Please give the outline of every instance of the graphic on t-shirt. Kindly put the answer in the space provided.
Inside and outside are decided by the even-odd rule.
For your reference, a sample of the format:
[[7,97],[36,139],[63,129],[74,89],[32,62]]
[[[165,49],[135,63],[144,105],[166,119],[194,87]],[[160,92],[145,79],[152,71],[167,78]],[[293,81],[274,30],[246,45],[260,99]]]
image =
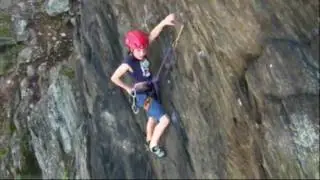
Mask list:
[[140,62],[140,67],[142,71],[143,76],[145,77],[149,77],[151,74],[149,70],[149,66],[150,64],[148,60],[146,59]]

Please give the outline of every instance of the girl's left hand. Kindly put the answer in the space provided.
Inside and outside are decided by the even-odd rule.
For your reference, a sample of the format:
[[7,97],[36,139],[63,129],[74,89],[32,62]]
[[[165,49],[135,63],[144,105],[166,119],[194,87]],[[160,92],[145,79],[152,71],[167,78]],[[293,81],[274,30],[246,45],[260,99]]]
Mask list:
[[169,14],[163,21],[164,25],[168,25],[173,26],[175,25],[175,14],[173,13]]

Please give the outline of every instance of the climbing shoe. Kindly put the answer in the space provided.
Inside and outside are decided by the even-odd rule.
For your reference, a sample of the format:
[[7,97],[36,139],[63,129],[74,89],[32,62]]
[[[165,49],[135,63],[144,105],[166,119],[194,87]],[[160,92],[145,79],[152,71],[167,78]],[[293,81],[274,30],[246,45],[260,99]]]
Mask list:
[[157,145],[155,146],[150,149],[152,153],[154,153],[157,157],[161,158],[165,156],[165,152],[162,148]]

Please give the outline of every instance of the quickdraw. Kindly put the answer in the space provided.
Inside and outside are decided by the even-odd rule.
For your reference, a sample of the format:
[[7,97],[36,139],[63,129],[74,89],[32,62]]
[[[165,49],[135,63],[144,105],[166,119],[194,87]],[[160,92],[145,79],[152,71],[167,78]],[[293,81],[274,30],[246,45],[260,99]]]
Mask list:
[[134,88],[133,90],[130,95],[131,95],[132,100],[131,104],[132,102],[131,108],[134,113],[134,114],[138,114],[139,113],[139,109],[136,104],[136,91]]

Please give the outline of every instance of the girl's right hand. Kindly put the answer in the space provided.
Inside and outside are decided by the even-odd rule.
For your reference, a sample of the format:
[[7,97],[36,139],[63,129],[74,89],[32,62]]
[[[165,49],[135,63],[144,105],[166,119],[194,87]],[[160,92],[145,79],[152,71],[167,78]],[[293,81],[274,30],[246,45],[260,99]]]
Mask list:
[[126,90],[129,95],[132,95],[133,89],[134,88],[127,88]]
[[134,89],[139,90],[141,90],[147,88],[148,84],[147,86],[147,82],[138,82],[140,83],[135,83],[134,85]]

